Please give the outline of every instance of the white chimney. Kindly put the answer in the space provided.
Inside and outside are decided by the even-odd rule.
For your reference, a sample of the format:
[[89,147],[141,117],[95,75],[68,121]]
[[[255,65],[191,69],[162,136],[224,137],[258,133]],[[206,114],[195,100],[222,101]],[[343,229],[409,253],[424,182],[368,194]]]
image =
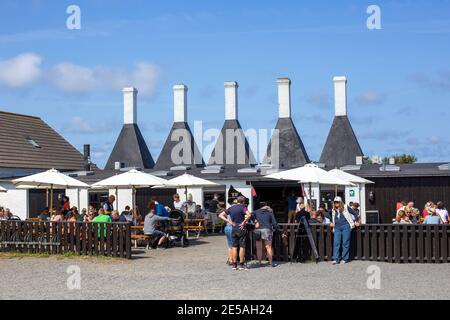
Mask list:
[[291,116],[291,103],[290,88],[291,82],[289,78],[281,78],[277,80],[278,86],[278,94],[279,114],[279,118],[290,118]]
[[335,116],[346,116],[347,114],[347,92],[346,87],[347,81],[346,77],[342,76],[338,77],[334,77],[335,101]]
[[180,84],[181,85],[176,85],[173,87],[174,95],[174,122],[187,122],[187,91],[188,89],[186,85]]
[[225,120],[237,120],[238,112],[237,107],[238,109],[238,97],[237,93],[238,83],[234,81],[230,81],[232,82],[226,82],[224,83],[225,91]]
[[132,87],[128,88],[124,88],[123,90],[124,104],[124,124],[136,124],[137,122],[137,98],[138,90],[135,88]]

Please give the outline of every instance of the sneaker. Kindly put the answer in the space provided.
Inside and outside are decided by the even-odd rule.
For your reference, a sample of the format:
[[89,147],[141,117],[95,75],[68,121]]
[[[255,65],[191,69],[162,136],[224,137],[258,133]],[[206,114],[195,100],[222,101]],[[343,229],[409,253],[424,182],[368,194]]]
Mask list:
[[232,270],[237,270],[238,268],[237,269],[237,264],[235,263],[233,263],[232,268]]
[[339,261],[333,261],[332,265],[333,264],[334,265],[338,265],[339,263]]
[[350,262],[348,261],[344,261],[344,264],[348,264]]
[[268,266],[272,268],[277,267],[277,264],[276,263],[272,263],[270,264],[269,262]]
[[243,271],[241,270],[246,270],[247,268],[244,264],[240,264],[238,270]]

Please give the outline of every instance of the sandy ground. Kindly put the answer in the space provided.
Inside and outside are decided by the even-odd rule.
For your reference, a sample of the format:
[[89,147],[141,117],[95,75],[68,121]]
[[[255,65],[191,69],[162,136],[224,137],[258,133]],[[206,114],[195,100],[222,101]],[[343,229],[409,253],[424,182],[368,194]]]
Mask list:
[[[224,236],[211,236],[203,238],[190,247],[148,251],[140,249],[136,251],[132,260],[127,260],[96,258],[56,258],[52,257],[0,258],[0,299],[196,299],[372,299],[448,299],[450,295],[450,264],[425,265],[413,264],[408,265],[364,262],[353,262],[349,264],[334,266],[330,263],[282,264],[275,268],[264,267],[258,268],[250,266],[250,270],[240,271],[233,271],[226,265],[225,240]],[[367,272],[369,266],[378,266],[380,273],[380,289],[368,289],[367,281],[370,276]],[[72,287],[77,285],[67,270],[80,270],[79,289]]]

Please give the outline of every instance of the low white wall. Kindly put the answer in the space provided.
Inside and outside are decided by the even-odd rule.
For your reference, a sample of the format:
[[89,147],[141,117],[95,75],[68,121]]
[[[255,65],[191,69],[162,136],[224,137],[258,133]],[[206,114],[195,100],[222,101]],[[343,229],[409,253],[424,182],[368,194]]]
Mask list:
[[0,193],[0,206],[10,209],[13,214],[21,218],[22,220],[28,218],[29,212],[29,193],[27,189],[16,189],[12,183],[2,183],[1,186],[9,191],[5,193]]

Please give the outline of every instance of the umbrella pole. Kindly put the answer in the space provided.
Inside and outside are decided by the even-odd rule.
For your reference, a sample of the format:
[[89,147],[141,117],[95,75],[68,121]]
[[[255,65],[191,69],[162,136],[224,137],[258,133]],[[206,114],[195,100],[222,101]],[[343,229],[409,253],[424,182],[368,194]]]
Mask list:
[[132,203],[133,211],[135,210],[136,196],[136,190],[134,186],[132,186]]
[[312,210],[312,185],[310,181],[309,184],[309,210]]
[[81,189],[77,188],[77,204],[79,212],[81,212],[80,203],[80,190]]
[[53,211],[53,185],[52,183],[50,190],[50,215],[52,215]]
[[337,197],[338,193],[338,187],[339,186],[335,185],[335,197]]
[[118,191],[118,187],[116,186],[115,194],[116,196],[116,206],[118,210],[119,208],[119,200]]

